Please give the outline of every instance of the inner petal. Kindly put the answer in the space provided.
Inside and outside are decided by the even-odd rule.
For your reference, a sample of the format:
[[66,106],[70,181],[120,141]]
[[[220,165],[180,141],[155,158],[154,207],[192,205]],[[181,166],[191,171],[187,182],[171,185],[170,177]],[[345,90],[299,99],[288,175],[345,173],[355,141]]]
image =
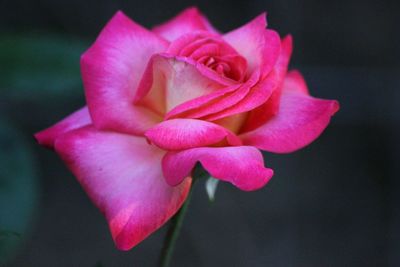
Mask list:
[[240,55],[227,43],[220,37],[209,33],[210,32],[199,32],[186,34],[171,43],[167,51],[169,53],[173,55],[187,57],[194,61],[203,65],[220,76],[238,82],[242,82],[246,76],[247,64],[245,58]]
[[211,57],[209,56],[215,56],[219,55],[220,51],[218,44],[214,43],[208,43],[210,44],[205,44],[194,51],[192,53],[190,56],[193,60],[194,59],[199,62],[199,58],[200,59],[205,56]]

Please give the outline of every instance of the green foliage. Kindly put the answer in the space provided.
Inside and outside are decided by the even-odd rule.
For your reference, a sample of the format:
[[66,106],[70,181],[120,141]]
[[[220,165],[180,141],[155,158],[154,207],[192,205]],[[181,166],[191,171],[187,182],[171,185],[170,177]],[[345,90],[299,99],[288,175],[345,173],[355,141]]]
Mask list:
[[19,132],[4,121],[0,120],[0,216],[0,264],[3,264],[13,256],[18,245],[23,239],[29,229],[37,202],[38,187],[35,166],[33,156],[25,139]]
[[44,101],[50,97],[59,97],[72,96],[78,94],[82,94],[79,62],[80,56],[89,45],[79,40],[70,40],[65,38],[50,36],[20,36],[8,35],[0,37],[0,61],[2,66],[0,74],[0,96],[16,99],[40,100]]
[[25,132],[20,132],[0,118],[0,265],[10,261],[20,245],[29,235],[38,199],[38,187],[35,162],[29,144],[26,139],[38,130],[53,122],[52,112],[62,114],[66,111],[59,110],[59,106],[67,106],[66,103],[75,103],[77,99],[83,95],[82,84],[80,74],[80,56],[90,45],[79,39],[48,35],[2,35],[0,38],[0,114],[8,120],[13,120],[13,124]]

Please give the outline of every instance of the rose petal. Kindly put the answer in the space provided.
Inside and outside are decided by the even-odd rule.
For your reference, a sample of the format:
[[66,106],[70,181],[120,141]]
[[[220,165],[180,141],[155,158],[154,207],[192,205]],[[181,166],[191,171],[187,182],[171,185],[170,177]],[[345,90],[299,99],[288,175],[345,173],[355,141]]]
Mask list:
[[91,124],[91,119],[87,108],[86,106],[71,114],[57,123],[50,127],[37,133],[34,135],[39,144],[51,148],[53,148],[55,140],[60,136],[72,130]]
[[207,95],[190,100],[176,107],[165,115],[167,119],[175,117],[196,118],[200,118],[223,111],[223,110],[233,106],[243,99],[257,82],[259,78],[259,72],[255,71],[249,79],[245,83],[241,84],[237,84],[220,89]]
[[211,121],[219,120],[223,118],[248,111],[253,109],[261,105],[266,102],[280,82],[280,79],[276,72],[273,71],[270,76],[256,84],[254,87],[250,88],[245,96],[236,103],[232,105],[227,107],[219,112],[202,117],[202,119],[206,120]]
[[[187,58],[186,61],[190,64],[194,65],[202,74],[218,82],[226,85],[230,85],[234,83],[240,82],[245,75],[245,71],[247,68],[247,61],[241,56],[227,43],[219,36],[205,31],[195,31],[182,35],[171,43],[166,52],[168,54]],[[229,66],[232,72],[226,72],[227,76],[222,75],[208,66],[204,65],[201,60],[202,57],[208,59],[212,57],[215,62],[228,63],[233,60]]]
[[161,122],[150,129],[144,135],[153,143],[157,146],[165,150],[179,150],[212,145],[220,142],[226,139],[227,143],[231,145],[241,145],[241,141],[230,131],[216,124],[204,121],[191,119],[174,119]]
[[334,100],[327,100],[315,98],[307,95],[295,88],[302,88],[303,85],[301,80],[297,80],[298,84],[293,87],[286,86],[294,86],[294,80],[289,83],[285,83],[280,100],[280,105],[279,112],[260,127],[254,130],[241,135],[244,144],[251,145],[270,152],[281,153],[288,153],[299,149],[307,145],[316,139],[328,125],[331,117],[339,108],[338,102]]
[[309,95],[309,93],[307,85],[303,76],[298,70],[292,70],[287,73],[287,74],[284,81],[284,86],[282,87],[286,88],[285,90],[302,93],[306,95]]
[[266,30],[267,23],[266,20],[266,14],[263,13],[248,23],[241,27],[225,34],[223,37],[238,53],[247,59],[248,67],[248,73],[252,73],[256,68],[260,68],[263,76],[267,75],[274,65],[278,57],[280,49],[280,37],[274,30]]
[[[254,108],[249,111],[247,119],[241,128],[240,132],[250,131],[255,129],[262,125],[270,118],[277,113],[279,109],[282,86],[285,80],[285,75],[286,75],[289,62],[292,52],[293,48],[293,44],[292,37],[289,35],[282,40],[280,55],[274,67],[274,69],[270,75],[274,78],[278,86],[276,86],[266,102],[258,106],[254,105],[255,102],[251,103]],[[262,100],[258,98],[255,99],[256,102]],[[250,96],[249,98],[250,102],[251,100]]]
[[240,113],[246,112],[254,109],[265,103],[279,87],[283,80],[286,73],[292,50],[292,39],[290,35],[282,40],[282,48],[280,51],[279,57],[273,69],[267,77],[263,78],[258,82],[260,78],[260,71],[255,69],[249,79],[243,84],[229,86],[204,96],[186,102],[176,107],[165,115],[167,119],[180,117],[181,118],[200,118],[204,120],[213,121],[219,120]]
[[261,105],[251,110],[247,113],[247,117],[241,128],[239,132],[242,133],[253,130],[259,127],[264,124],[264,123],[278,112],[280,103],[279,103],[281,95],[281,89],[282,85],[274,89],[268,100]]
[[133,101],[136,90],[149,59],[155,53],[164,51],[169,43],[153,33],[143,28],[132,21],[121,12],[117,12],[116,14],[105,27],[102,31],[94,44],[82,55],[81,62],[81,67],[82,75],[88,106],[95,126],[100,129],[115,130],[121,132],[136,134],[141,134],[152,125],[161,120],[161,118],[151,111],[144,107],[138,107],[133,105]]
[[279,59],[280,56],[282,52],[281,51],[282,47],[281,46],[281,39],[279,35],[276,31],[267,29],[264,33],[264,46],[262,50],[261,51],[262,55],[261,58],[261,69],[262,75],[263,77],[269,74],[271,70],[272,70]]
[[282,41],[282,49],[278,61],[269,75],[260,81],[260,73],[257,69],[253,72],[251,77],[244,83],[238,86],[228,87],[200,98],[194,99],[184,103],[174,109],[166,115],[166,118],[182,117],[189,118],[199,118],[204,120],[213,121],[219,120],[237,114],[246,112],[252,110],[265,103],[277,89],[283,81],[291,55],[292,49],[292,41],[290,35]]
[[240,130],[243,124],[247,118],[248,113],[240,113],[232,116],[226,117],[222,119],[214,121],[212,122],[219,125],[227,129],[236,134],[236,133],[240,133]]
[[211,93],[223,87],[223,86],[199,72],[195,65],[187,62],[187,59],[164,54],[160,54],[152,57],[138,89],[135,99],[135,103],[143,103],[148,106],[159,109],[159,112],[164,113],[189,100],[197,98]]
[[234,147],[209,147],[195,148],[178,152],[168,152],[164,157],[162,163],[164,175],[167,181],[171,185],[176,185],[181,183],[185,177],[189,175],[196,163],[200,162],[205,169],[209,172],[212,177],[229,182],[241,189],[247,191],[255,190],[261,188],[269,181],[273,174],[272,170],[264,167],[262,154],[255,147],[241,146]]
[[232,92],[236,92],[243,85],[239,84],[234,84],[236,85],[229,86],[225,88],[217,90],[208,94],[185,102],[177,106],[167,113],[165,117],[167,119],[178,117],[187,118],[197,118],[205,114],[212,113],[216,111],[211,108],[216,107],[219,111],[221,106],[217,104],[211,106],[211,104],[215,103],[227,98]]
[[191,31],[183,34],[179,36],[175,40],[171,42],[166,52],[173,55],[178,55],[185,56],[189,57],[193,52],[207,44],[214,44],[218,46],[227,46],[224,48],[230,50],[228,51],[234,54],[235,50],[224,42],[220,36],[206,31],[196,31]]
[[161,168],[161,159],[163,152],[156,147],[148,145],[144,138],[137,137],[111,132],[101,132],[91,127],[85,127],[68,133],[57,139],[55,146],[56,150],[71,170],[97,207],[105,214],[114,240],[118,248],[122,250],[128,250],[140,242],[166,222],[180,207],[187,197],[191,182],[191,178],[185,179],[182,184],[176,187],[169,186],[164,180]]
[[153,32],[154,32],[166,39],[172,41],[183,35],[183,34],[198,30],[203,30],[208,31],[214,33],[218,33],[211,25],[208,21],[200,12],[196,7],[192,7],[186,9],[177,15],[177,16],[163,24],[160,25],[153,28]]

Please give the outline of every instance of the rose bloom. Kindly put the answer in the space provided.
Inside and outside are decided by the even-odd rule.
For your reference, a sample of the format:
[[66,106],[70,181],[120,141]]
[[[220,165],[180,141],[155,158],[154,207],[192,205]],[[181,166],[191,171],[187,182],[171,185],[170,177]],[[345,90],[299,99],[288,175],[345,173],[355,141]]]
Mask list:
[[81,69],[87,105],[51,127],[34,135],[40,144],[55,149],[78,180],[93,202],[105,215],[113,238],[118,248],[124,250],[130,249],[164,224],[181,207],[187,196],[192,183],[191,172],[198,161],[214,178],[228,182],[242,190],[249,191],[263,187],[273,175],[272,169],[264,167],[263,157],[259,149],[275,153],[288,153],[304,147],[318,137],[328,124],[331,117],[339,108],[337,101],[319,99],[310,96],[305,82],[300,72],[287,70],[292,50],[292,38],[288,36],[281,39],[277,32],[266,28],[266,15],[262,14],[243,26],[224,34],[217,31],[197,9],[189,8],[167,22],[150,30],[145,29],[131,20],[121,12],[117,12],[104,28],[94,43],[81,57]]

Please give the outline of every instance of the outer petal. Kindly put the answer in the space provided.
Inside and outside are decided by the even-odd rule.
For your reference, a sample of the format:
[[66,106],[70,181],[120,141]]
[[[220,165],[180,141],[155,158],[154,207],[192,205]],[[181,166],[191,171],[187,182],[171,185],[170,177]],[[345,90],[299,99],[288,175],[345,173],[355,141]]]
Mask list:
[[159,147],[166,150],[182,150],[192,148],[212,145],[220,142],[226,139],[227,143],[231,145],[241,145],[240,139],[234,134],[228,130],[216,124],[204,121],[192,119],[172,119],[160,123],[148,130],[145,135],[150,141]]
[[82,75],[88,106],[95,126],[101,129],[114,130],[121,132],[126,132],[136,134],[141,134],[149,127],[161,119],[145,107],[137,107],[133,105],[133,101],[136,90],[149,59],[155,53],[161,52],[166,49],[168,42],[160,38],[133,22],[121,12],[118,12],[105,27],[100,34],[93,46],[86,51],[82,56],[81,61],[81,67]]
[[192,7],[186,9],[177,15],[177,16],[163,24],[153,28],[153,31],[168,40],[172,41],[184,34],[187,33],[198,30],[204,30],[212,32],[217,34],[217,32],[211,25],[208,21],[200,12],[196,7]]
[[290,70],[292,71],[288,72],[285,78],[284,83],[284,88],[289,91],[302,93],[308,95],[309,95],[309,93],[307,85],[303,76],[299,71],[295,70]]
[[214,177],[223,181],[227,181],[241,189],[247,191],[259,189],[269,181],[273,174],[272,170],[264,167],[262,154],[255,147],[241,146],[235,147],[209,147],[195,148],[178,152],[168,152],[163,159],[162,163],[164,175],[168,183],[172,185],[176,185],[182,182],[186,176],[188,176],[197,162],[200,162],[207,171]]
[[162,151],[147,144],[144,138],[109,132],[100,132],[91,127],[85,127],[68,133],[57,140],[55,146],[57,151],[77,178],[94,203],[106,215],[114,241],[119,249],[128,250],[140,242],[166,222],[179,208],[187,197],[191,182],[191,178],[185,179],[182,184],[176,187],[169,186],[164,180],[161,169],[161,163]]
[[52,126],[46,129],[39,132],[34,135],[39,144],[51,148],[53,148],[55,140],[59,137],[68,132],[75,129],[91,124],[91,119],[87,108],[86,106],[71,114],[59,122]]
[[263,13],[245,25],[226,34],[222,37],[243,56],[247,59],[249,73],[253,72],[255,68],[260,68],[263,75],[267,75],[274,65],[278,57],[280,49],[280,37],[274,30],[266,30],[267,23],[266,20],[266,14]]
[[[331,117],[339,108],[338,102],[334,100],[325,100],[312,97],[300,92],[296,88],[301,88],[303,84],[297,84],[295,89],[287,87],[283,88],[282,95],[280,101],[280,108],[278,113],[259,128],[241,135],[244,144],[251,145],[270,152],[281,153],[288,153],[299,149],[309,144],[319,136],[328,125]],[[285,86],[293,85],[293,81]]]

